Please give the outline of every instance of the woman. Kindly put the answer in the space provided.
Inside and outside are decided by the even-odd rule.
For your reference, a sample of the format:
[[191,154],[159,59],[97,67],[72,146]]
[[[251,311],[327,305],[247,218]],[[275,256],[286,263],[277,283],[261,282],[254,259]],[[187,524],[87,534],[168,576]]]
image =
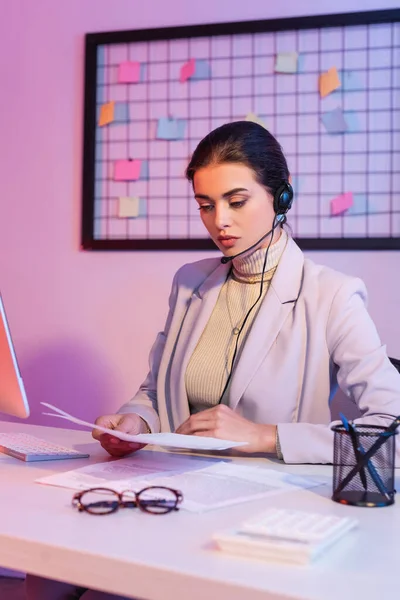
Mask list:
[[[293,197],[286,160],[278,143],[268,131],[255,123],[243,121],[224,125],[207,135],[198,146],[187,169],[203,223],[224,257],[202,260],[182,267],[175,275],[169,302],[170,308],[164,331],[158,335],[150,356],[150,372],[136,395],[115,414],[99,417],[96,424],[131,433],[167,431],[249,442],[237,450],[270,454],[291,463],[328,463],[332,461],[333,439],[330,424],[330,403],[339,384],[362,415],[356,423],[387,424],[400,412],[400,376],[389,361],[366,309],[366,289],[361,281],[307,260],[283,227]],[[63,585],[30,576],[28,583],[40,590],[27,598],[44,600],[69,599],[76,590],[68,585],[61,596]],[[112,456],[123,456],[142,447],[94,430],[93,435]],[[88,590],[81,596],[83,600],[109,598]],[[56,585],[61,594],[46,595],[46,586]]]
[[[215,437],[248,442],[241,451],[272,453],[289,463],[328,463],[332,461],[333,435],[330,429],[330,403],[339,385],[345,393],[351,410],[355,404],[361,416],[355,422],[386,425],[400,412],[400,376],[388,358],[365,306],[367,294],[362,281],[309,261],[284,229],[285,214],[291,205],[292,195],[287,164],[279,144],[269,132],[255,123],[245,121],[226,124],[207,135],[198,146],[187,169],[202,220],[211,237],[225,257],[202,260],[182,267],[175,276],[170,297],[170,310],[164,331],[158,335],[150,356],[150,372],[137,394],[114,415],[101,416],[96,423],[132,433],[166,431]],[[120,456],[140,448],[94,430],[93,435],[111,455]]]

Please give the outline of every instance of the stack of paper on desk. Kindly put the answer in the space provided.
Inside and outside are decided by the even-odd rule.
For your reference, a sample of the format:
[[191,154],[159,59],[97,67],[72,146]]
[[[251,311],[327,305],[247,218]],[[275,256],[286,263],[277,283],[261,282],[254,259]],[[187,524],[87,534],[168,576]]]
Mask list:
[[319,482],[258,466],[239,465],[229,461],[143,450],[130,457],[91,465],[78,469],[41,478],[36,481],[39,483],[77,489],[87,489],[93,487],[109,487],[120,492],[130,489],[136,491],[148,486],[165,486],[180,490],[183,494],[182,508],[191,511],[199,512],[261,498],[282,492],[314,487],[321,484]]

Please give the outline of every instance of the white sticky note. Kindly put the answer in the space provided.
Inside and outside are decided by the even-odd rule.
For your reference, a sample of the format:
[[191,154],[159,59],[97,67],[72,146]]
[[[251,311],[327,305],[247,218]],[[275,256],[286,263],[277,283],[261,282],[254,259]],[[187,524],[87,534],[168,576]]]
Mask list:
[[296,73],[297,69],[298,53],[296,52],[282,52],[277,54],[275,66],[275,72],[286,73]]
[[119,200],[118,212],[118,216],[121,218],[138,217],[139,213],[139,197],[120,197]]

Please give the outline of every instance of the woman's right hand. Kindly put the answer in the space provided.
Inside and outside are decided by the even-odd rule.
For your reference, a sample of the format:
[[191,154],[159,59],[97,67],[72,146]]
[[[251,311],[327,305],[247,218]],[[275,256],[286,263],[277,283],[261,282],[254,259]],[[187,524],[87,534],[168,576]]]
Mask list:
[[[95,424],[107,428],[112,429],[134,435],[142,433],[147,433],[147,426],[144,420],[139,415],[132,413],[127,414],[115,414],[102,416],[95,420]],[[100,442],[101,446],[112,456],[117,457],[122,457],[128,454],[143,448],[146,444],[142,444],[120,440],[120,439],[95,428],[92,432],[92,437]]]

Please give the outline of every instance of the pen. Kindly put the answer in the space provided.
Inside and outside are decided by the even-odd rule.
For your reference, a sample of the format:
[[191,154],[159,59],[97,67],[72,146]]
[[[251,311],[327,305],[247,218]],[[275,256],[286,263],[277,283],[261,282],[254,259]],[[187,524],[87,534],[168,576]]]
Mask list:
[[393,420],[393,421],[387,429],[383,432],[375,443],[371,446],[369,450],[362,455],[357,463],[349,472],[339,485],[335,492],[335,496],[339,494],[348,484],[351,481],[361,468],[365,467],[370,458],[374,455],[390,436],[395,434],[397,428],[400,424],[400,415]]
[[[361,454],[358,442],[357,441],[357,434],[354,425],[349,423],[349,422],[343,413],[339,413],[343,424],[347,432],[349,433],[352,444],[355,457],[356,463],[358,463],[360,459],[360,454]],[[364,467],[360,467],[360,476],[364,489],[367,490],[367,481],[365,472]]]

